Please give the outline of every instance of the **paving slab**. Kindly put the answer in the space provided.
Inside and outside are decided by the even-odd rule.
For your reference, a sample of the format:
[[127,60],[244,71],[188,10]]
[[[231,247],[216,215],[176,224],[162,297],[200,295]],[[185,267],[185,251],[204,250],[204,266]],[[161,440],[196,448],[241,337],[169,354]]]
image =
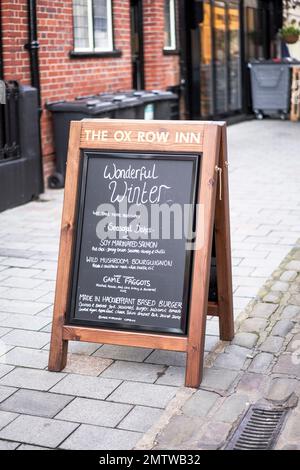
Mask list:
[[300,314],[300,307],[293,305],[289,305],[285,307],[281,315],[281,318],[284,319],[293,319],[298,315]]
[[220,397],[221,396],[213,392],[209,392],[204,390],[199,390],[193,394],[191,398],[184,404],[183,409],[184,414],[191,417],[195,416],[202,417],[206,416],[207,414],[215,404]]
[[214,363],[215,367],[234,370],[238,370],[242,369],[246,361],[249,354],[249,349],[235,345],[232,345],[227,348],[223,354],[218,355]]
[[26,367],[41,369],[45,369],[48,364],[48,353],[45,351],[30,348],[16,347],[10,351],[2,357],[0,357],[0,362],[10,365]]
[[149,356],[152,351],[152,349],[132,347],[119,346],[113,345],[104,345],[93,355],[97,356],[116,360],[129,361],[142,362]]
[[65,440],[61,446],[62,449],[71,450],[129,450],[133,448],[140,438],[142,434],[135,432],[116,429],[109,429],[104,427],[87,425],[81,425],[69,438]]
[[11,300],[1,299],[1,308],[3,312],[17,314],[35,315],[49,306],[49,303],[45,303],[23,300],[25,301]]
[[14,450],[21,444],[17,442],[12,442],[0,439],[0,450]]
[[20,277],[16,277],[10,276],[12,277],[8,277],[2,281],[1,282],[2,286],[18,288],[27,289],[32,289],[37,288],[45,283],[44,282],[43,280],[35,279],[24,277],[25,278]]
[[286,440],[290,449],[294,449],[299,450],[300,434],[300,413],[299,408],[297,412],[297,410],[291,414],[287,420],[284,424],[284,429],[283,429],[281,437]]
[[0,439],[4,439],[53,448],[55,448],[65,440],[78,426],[78,424],[69,422],[61,421],[33,416],[22,415],[17,418],[0,431]]
[[206,334],[205,341],[205,351],[209,352],[215,348],[219,342],[219,336],[217,335],[214,336]]
[[162,414],[162,410],[157,408],[153,408],[140,406],[135,406],[125,418],[119,423],[118,428],[133,431],[140,432],[144,433],[150,429],[153,424],[157,422]]
[[252,361],[248,369],[249,371],[259,373],[265,373],[268,369],[274,358],[273,354],[264,352],[261,352],[256,355]]
[[297,388],[297,383],[296,379],[285,378],[281,377],[274,377],[269,381],[269,385],[264,395],[265,398],[273,402],[281,404],[287,401],[291,396]]
[[3,338],[2,336],[2,341],[6,344],[16,346],[34,348],[39,349],[44,347],[48,343],[50,339],[50,335],[46,333],[42,332],[25,330],[14,330],[7,333]]
[[[0,385],[11,386],[9,387],[25,388],[34,390],[47,391],[65,377],[66,374],[34,369],[26,368],[15,368],[13,371],[13,368],[8,366],[8,370],[5,376],[0,379]],[[1,371],[1,364],[0,369]]]
[[284,340],[284,338],[277,336],[269,336],[259,347],[260,350],[264,352],[274,353],[278,353],[282,347]]
[[145,361],[145,362],[149,363],[165,365],[172,366],[185,366],[186,360],[186,354],[184,353],[171,351],[159,350],[155,350],[149,355]]
[[288,270],[292,270],[298,272],[300,272],[300,261],[296,260],[293,260],[289,262],[286,267]]
[[57,384],[51,389],[51,393],[52,392],[87,398],[101,399],[102,400],[106,398],[121,384],[121,380],[103,378],[99,377],[93,377],[81,375],[73,374],[68,374]]
[[72,373],[91,376],[97,376],[112,364],[113,360],[96,357],[92,356],[87,356],[76,354],[68,354],[67,364],[63,371],[65,373]]
[[252,349],[255,345],[256,344],[258,339],[258,335],[253,333],[242,332],[240,333],[235,334],[234,338],[232,342],[233,345],[237,345],[246,348]]
[[275,373],[292,375],[299,378],[300,374],[300,363],[299,359],[294,356],[293,354],[287,353],[280,356],[276,364],[273,369],[274,374]]
[[0,385],[0,403],[7,399],[10,396],[17,391],[17,389],[12,387],[8,387]]
[[203,448],[203,446],[208,446],[212,449],[216,450],[222,448],[223,444],[225,443],[228,436],[232,428],[231,423],[221,422],[213,421],[215,422],[210,422],[203,428],[203,432],[199,437],[198,448]]
[[299,357],[300,339],[300,333],[296,334],[295,334],[289,342],[286,351],[289,352],[293,352],[297,354],[297,350],[298,351],[298,355]]
[[[68,349],[69,353],[73,354],[86,355],[90,355],[94,353],[98,350],[101,345],[96,343],[90,343],[74,341],[70,341]],[[51,315],[52,317],[52,313],[51,311]]]
[[245,372],[242,376],[237,386],[236,391],[243,395],[247,394],[252,402],[254,402],[260,398],[265,387],[266,377],[264,374],[255,373],[251,372]]
[[256,303],[256,304],[250,314],[251,317],[256,317],[268,319],[276,310],[279,306],[277,304],[265,303]]
[[[13,288],[5,288],[4,292],[0,291],[0,299],[20,301],[18,300],[20,299],[24,299],[24,301],[31,301],[38,300],[39,298],[39,302],[47,302],[44,298],[47,293],[48,292],[43,290],[37,289],[33,289]],[[18,308],[17,312],[20,313],[28,313],[23,311],[22,311]]]
[[289,331],[293,329],[294,325],[292,322],[286,319],[282,319],[284,320],[279,320],[275,325],[272,330],[272,334],[275,336],[278,336],[285,337]]
[[18,414],[10,412],[5,411],[0,409],[0,430],[4,428],[11,422],[18,417]]
[[71,421],[88,424],[111,427],[117,426],[122,419],[129,413],[132,407],[130,405],[90,399],[80,398],[76,398],[55,417],[59,420]]
[[102,371],[101,377],[108,378],[123,380],[130,380],[140,382],[153,383],[161,376],[165,369],[165,366],[152,364],[129,362],[121,361],[117,361],[110,365],[103,373]]
[[190,443],[198,441],[203,429],[205,422],[203,418],[181,415],[179,416],[174,416],[157,437],[156,443],[154,449],[157,450],[161,449],[174,450],[182,448],[191,448]]
[[214,420],[218,422],[222,422],[233,423],[238,420],[238,419],[246,409],[249,404],[249,397],[246,395],[235,394],[224,400],[220,407],[216,412],[214,416]]
[[185,367],[169,366],[163,373],[156,381],[157,384],[175,386],[180,387],[178,386],[183,386],[185,382]]
[[155,407],[160,408],[164,408],[170,400],[175,394],[176,390],[173,387],[161,385],[144,383],[127,382],[123,382],[118,388],[109,398],[110,401],[140,405]]
[[6,316],[1,322],[1,326],[11,328],[36,331],[40,330],[50,324],[50,320],[47,318],[39,317],[35,316],[31,316],[23,314],[15,314],[7,316],[7,313]]
[[12,331],[10,328],[0,327],[0,338],[2,337],[11,331]]
[[260,333],[265,330],[268,324],[266,320],[264,318],[254,317],[253,318],[249,318],[244,321],[239,329],[243,332],[256,333]]
[[0,378],[4,377],[6,375],[14,369],[14,366],[10,366],[5,364],[1,364],[0,362]]
[[74,399],[70,396],[32,390],[20,389],[10,397],[0,404],[0,411],[10,411],[15,413],[32,415],[34,416],[49,417],[49,418],[53,417],[58,413]]
[[201,388],[207,388],[218,391],[223,391],[228,390],[238,376],[238,372],[236,371],[225,369],[209,368],[205,368],[204,371],[203,379],[201,384]]

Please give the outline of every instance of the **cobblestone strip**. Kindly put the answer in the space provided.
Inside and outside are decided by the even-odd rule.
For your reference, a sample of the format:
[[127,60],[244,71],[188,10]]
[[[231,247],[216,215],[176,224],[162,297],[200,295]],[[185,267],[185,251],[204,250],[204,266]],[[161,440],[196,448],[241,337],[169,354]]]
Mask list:
[[300,449],[300,407],[297,403],[300,392],[300,239],[296,246],[283,261],[247,308],[236,321],[236,334],[232,343],[220,342],[214,350],[207,355],[203,381],[199,390],[190,390],[184,395],[181,387],[165,413],[161,416],[159,424],[144,435],[135,448],[140,449],[216,449],[224,447],[226,441],[248,407],[255,402],[290,408],[287,420],[277,443],[277,449]]

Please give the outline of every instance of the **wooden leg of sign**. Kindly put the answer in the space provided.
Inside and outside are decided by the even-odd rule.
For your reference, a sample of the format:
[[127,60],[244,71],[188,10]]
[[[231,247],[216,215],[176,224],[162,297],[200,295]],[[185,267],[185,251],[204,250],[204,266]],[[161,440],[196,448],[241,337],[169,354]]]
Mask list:
[[[233,304],[232,285],[231,251],[230,232],[229,203],[228,173],[227,152],[227,145],[226,126],[224,125],[222,129],[219,166],[222,170],[222,183],[218,188],[216,201],[215,224],[216,257],[217,273],[218,305],[220,334],[220,339],[226,341],[232,340],[234,333]],[[217,183],[220,185],[220,179]]]
[[51,339],[51,346],[50,350],[48,368],[50,371],[54,371],[58,372],[65,368],[67,360],[68,345],[68,341],[63,340],[62,336],[63,328],[63,323],[59,326],[53,323]]
[[206,321],[208,302],[209,276],[211,259],[212,241],[215,207],[217,180],[216,165],[218,164],[220,147],[220,128],[208,125],[205,129],[204,154],[201,164],[201,184],[198,196],[197,210],[196,247],[194,254],[191,290],[190,311],[187,352],[186,374],[185,383],[186,387],[198,387],[202,381]]
[[81,121],[71,122],[68,155],[68,159],[67,174],[65,192],[69,197],[64,199],[59,254],[55,299],[50,351],[48,369],[52,371],[60,371],[66,366],[67,357],[68,341],[63,339],[63,329],[66,319],[69,280],[71,275],[70,271],[71,267],[71,260],[73,249],[76,203],[77,196],[75,189],[77,186],[77,180],[80,155],[80,137]]

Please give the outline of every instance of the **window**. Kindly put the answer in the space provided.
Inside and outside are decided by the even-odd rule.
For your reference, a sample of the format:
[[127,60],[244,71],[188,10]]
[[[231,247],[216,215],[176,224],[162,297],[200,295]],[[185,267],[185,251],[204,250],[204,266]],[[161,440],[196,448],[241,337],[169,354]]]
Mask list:
[[176,21],[175,4],[175,0],[165,0],[164,5],[164,50],[176,50]]
[[74,48],[75,52],[105,52],[113,50],[112,17],[112,0],[73,0],[74,35]]

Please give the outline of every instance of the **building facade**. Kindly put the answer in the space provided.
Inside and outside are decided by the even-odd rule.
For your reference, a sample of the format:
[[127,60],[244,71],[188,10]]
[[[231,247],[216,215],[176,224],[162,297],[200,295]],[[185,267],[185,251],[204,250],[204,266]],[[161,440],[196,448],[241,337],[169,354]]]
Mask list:
[[39,92],[41,148],[44,179],[53,171],[55,156],[51,115],[44,106],[47,102],[72,99],[78,96],[133,89],[164,89],[175,86],[181,93],[181,114],[183,118],[208,119],[247,114],[249,103],[249,94],[246,64],[250,59],[275,56],[274,40],[282,18],[281,1],[239,0],[65,0],[1,0],[0,57],[0,80],[16,80],[23,84],[32,84]]
[[[143,13],[139,7],[140,1],[120,0],[41,0],[34,2],[23,0],[2,0],[1,7],[2,78],[6,80],[17,80],[24,84],[32,82],[32,76],[29,50],[29,34],[28,15],[30,6],[36,10],[38,50],[39,62],[39,77],[42,113],[41,122],[41,130],[44,170],[46,177],[52,169],[54,153],[51,116],[45,109],[45,102],[72,99],[79,95],[89,95],[107,91],[128,90],[138,85],[142,88],[165,88],[169,85],[176,85],[179,80],[179,57],[169,49],[168,54],[164,53],[165,36],[164,27],[164,0],[143,0]],[[143,57],[139,56],[137,47],[143,34]],[[141,66],[136,66],[140,60]]]

